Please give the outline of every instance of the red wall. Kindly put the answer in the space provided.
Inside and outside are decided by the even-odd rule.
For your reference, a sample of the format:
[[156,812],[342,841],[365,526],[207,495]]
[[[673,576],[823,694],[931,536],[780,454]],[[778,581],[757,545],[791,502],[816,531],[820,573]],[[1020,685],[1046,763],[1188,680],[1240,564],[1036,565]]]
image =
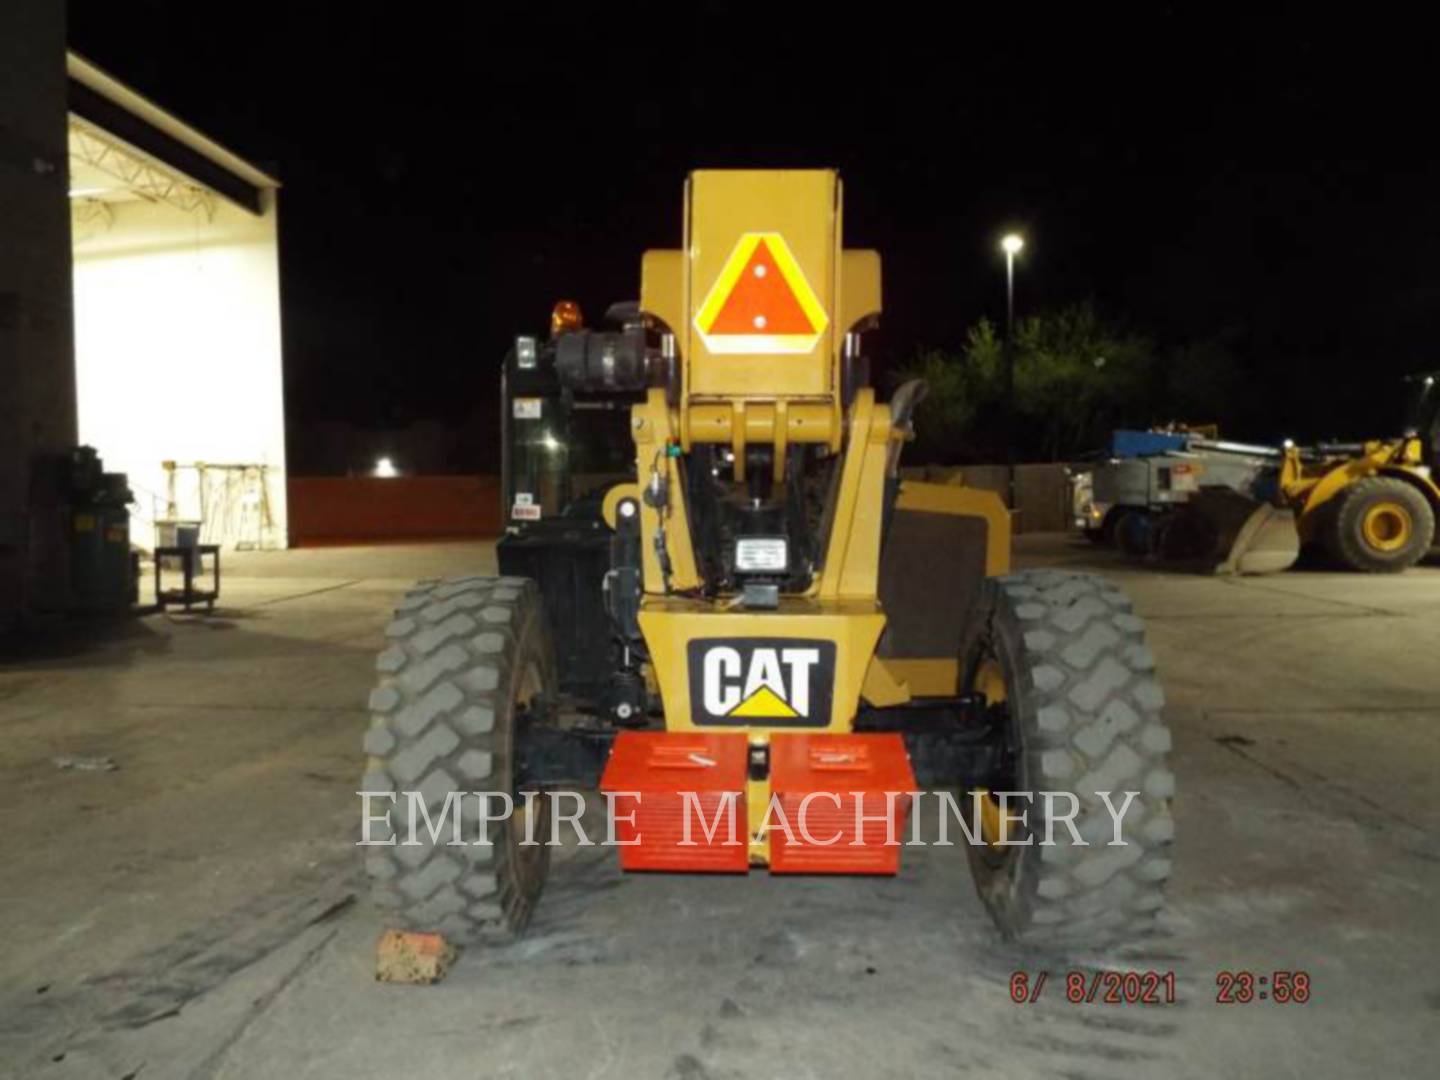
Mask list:
[[496,536],[500,533],[499,479],[491,476],[406,476],[390,478],[358,477],[289,477],[287,486],[290,544],[294,546]]

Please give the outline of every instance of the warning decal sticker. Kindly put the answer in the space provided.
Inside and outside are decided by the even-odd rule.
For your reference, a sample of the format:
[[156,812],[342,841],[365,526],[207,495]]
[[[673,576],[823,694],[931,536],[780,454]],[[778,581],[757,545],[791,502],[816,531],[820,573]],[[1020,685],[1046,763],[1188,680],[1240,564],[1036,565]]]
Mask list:
[[743,233],[695,316],[695,325],[709,351],[715,354],[806,354],[812,351],[828,324],[827,314],[781,234],[772,232]]

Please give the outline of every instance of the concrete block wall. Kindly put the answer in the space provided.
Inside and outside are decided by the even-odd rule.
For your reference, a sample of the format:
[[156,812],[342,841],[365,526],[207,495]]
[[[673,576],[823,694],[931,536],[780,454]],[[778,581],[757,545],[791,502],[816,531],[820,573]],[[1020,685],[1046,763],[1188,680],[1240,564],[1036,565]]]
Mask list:
[[288,477],[290,538],[292,546],[315,546],[498,536],[503,526],[498,477],[486,476],[406,476],[391,478],[357,477],[293,477]]

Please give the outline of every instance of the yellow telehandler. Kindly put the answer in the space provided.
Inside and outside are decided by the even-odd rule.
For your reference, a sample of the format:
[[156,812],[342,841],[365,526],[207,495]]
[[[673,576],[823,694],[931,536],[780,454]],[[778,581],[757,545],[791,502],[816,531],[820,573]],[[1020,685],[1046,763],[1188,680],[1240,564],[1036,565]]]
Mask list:
[[639,301],[611,308],[612,329],[586,329],[574,304],[557,307],[550,337],[520,336],[504,365],[504,536],[498,544],[499,574],[422,582],[399,603],[377,663],[363,790],[392,809],[363,849],[376,901],[394,925],[470,941],[522,931],[542,891],[562,789],[600,789],[610,796],[621,866],[637,871],[893,874],[919,802],[945,791],[976,841],[965,846],[981,898],[1004,936],[1086,948],[1147,931],[1161,906],[1173,834],[1170,735],[1142,621],[1116,586],[1086,573],[1010,570],[1009,514],[991,492],[901,480],[898,460],[924,387],[910,383],[882,403],[867,384],[864,338],[881,311],[879,256],[841,244],[841,184],[833,170],[693,172],[685,189],[683,245],[643,255]]

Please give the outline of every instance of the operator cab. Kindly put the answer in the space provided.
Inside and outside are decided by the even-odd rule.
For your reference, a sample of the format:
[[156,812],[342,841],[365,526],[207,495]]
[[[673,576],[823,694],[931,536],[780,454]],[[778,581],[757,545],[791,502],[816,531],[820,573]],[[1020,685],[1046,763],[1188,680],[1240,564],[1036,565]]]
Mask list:
[[573,389],[563,384],[557,366],[557,336],[579,328],[579,308],[570,301],[561,301],[552,317],[553,334],[549,342],[533,337],[519,337],[505,360],[502,387],[502,460],[505,531],[507,536],[531,535],[578,521],[599,521],[603,495],[614,484],[634,479],[634,456],[628,427],[630,407],[643,400],[643,392],[604,391],[577,398]]
[[1405,435],[1420,440],[1422,461],[1436,474],[1435,479],[1440,483],[1440,370],[1410,376],[1406,380],[1413,388],[1408,396]]
[[[589,340],[631,343],[645,356],[647,331],[633,314],[633,305],[614,305],[606,315],[621,326],[617,333],[584,333],[580,310],[572,301],[562,301],[554,307],[549,338],[520,336],[504,360],[501,396],[503,534],[496,549],[501,574],[543,581],[547,617],[555,640],[559,687],[565,695],[607,703],[615,696],[614,672],[621,667],[618,644],[606,650],[595,643],[612,641],[611,621],[604,604],[604,579],[611,565],[611,534],[602,517],[603,498],[614,485],[635,480],[635,458],[629,426],[630,407],[644,400],[644,390],[585,385],[577,395],[575,379],[563,376],[561,368],[574,363],[572,344]],[[636,695],[632,686],[623,688],[628,700]]]

